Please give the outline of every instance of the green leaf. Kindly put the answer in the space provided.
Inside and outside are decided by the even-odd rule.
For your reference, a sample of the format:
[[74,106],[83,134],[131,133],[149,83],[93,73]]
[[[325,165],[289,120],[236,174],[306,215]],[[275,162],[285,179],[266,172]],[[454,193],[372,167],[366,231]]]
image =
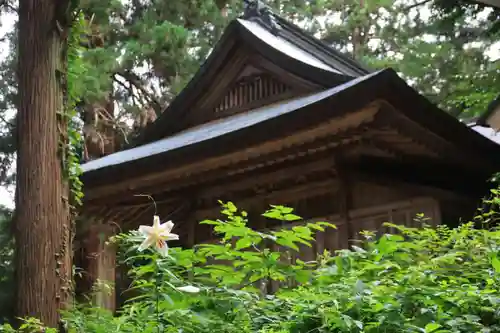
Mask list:
[[424,329],[425,329],[425,333],[430,333],[435,331],[441,327],[441,325],[437,323],[430,323],[426,325]]
[[498,258],[497,254],[495,254],[492,256],[491,263],[496,273],[500,273],[500,260]]
[[235,203],[229,202],[226,203],[226,208],[231,212],[233,213],[237,211],[237,207],[233,204]]
[[336,225],[333,224],[328,222],[322,221],[318,222],[315,222],[315,224],[326,227],[329,227],[333,229],[337,229]]
[[284,238],[278,238],[276,241],[276,243],[285,247],[287,247],[293,249],[298,252],[299,250],[299,249],[296,244],[292,241],[288,239]]
[[288,221],[292,221],[301,220],[301,217],[294,214],[286,214],[283,216],[283,220]]
[[198,223],[202,224],[213,225],[218,225],[222,223],[219,221],[211,220],[207,219],[205,220],[204,220]]
[[238,250],[245,248],[246,248],[252,245],[252,240],[248,238],[242,238],[238,240],[235,245],[235,249]]
[[295,271],[295,276],[296,280],[300,283],[308,283],[311,276],[311,272],[307,270],[300,270],[296,272]]
[[278,219],[278,220],[282,218],[280,212],[276,211],[268,211],[264,213],[263,212],[262,216],[273,219]]
[[351,246],[354,251],[358,253],[366,253],[366,249],[365,251],[363,248],[353,245]]

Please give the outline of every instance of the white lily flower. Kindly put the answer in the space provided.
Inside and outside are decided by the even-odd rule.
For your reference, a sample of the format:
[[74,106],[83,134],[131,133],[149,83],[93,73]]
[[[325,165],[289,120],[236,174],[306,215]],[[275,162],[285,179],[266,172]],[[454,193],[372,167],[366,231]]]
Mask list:
[[197,293],[201,290],[199,288],[191,285],[186,285],[188,286],[179,287],[175,288],[179,291],[190,293]]
[[146,237],[137,250],[142,251],[153,245],[160,254],[164,255],[164,256],[168,254],[168,250],[167,241],[174,240],[178,240],[179,236],[176,234],[172,234],[171,231],[174,225],[171,220],[162,224],[161,225],[159,216],[154,215],[153,222],[153,226],[149,226],[141,225],[138,230]]

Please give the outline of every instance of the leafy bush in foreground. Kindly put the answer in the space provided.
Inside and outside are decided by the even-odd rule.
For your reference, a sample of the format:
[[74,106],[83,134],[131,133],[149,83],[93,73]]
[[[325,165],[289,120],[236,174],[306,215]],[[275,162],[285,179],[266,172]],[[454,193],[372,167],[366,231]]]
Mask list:
[[[230,202],[222,207],[226,220],[208,220],[200,223],[211,224],[221,237],[220,244],[199,245],[195,250],[171,249],[166,257],[155,251],[137,253],[137,244],[144,239],[136,232],[116,237],[123,258],[130,266],[137,297],[131,299],[115,318],[104,310],[83,305],[64,314],[70,332],[239,332],[285,333],[358,332],[421,332],[425,333],[464,332],[500,332],[500,265],[499,250],[500,230],[475,230],[471,223],[452,229],[445,227],[416,229],[390,225],[398,230],[398,235],[384,235],[375,239],[374,233],[364,232],[365,240],[348,250],[341,250],[334,254],[324,253],[313,263],[305,263],[299,260],[293,265],[285,264],[280,253],[271,251],[261,245],[274,242],[291,251],[298,250],[297,244],[311,245],[315,232],[332,226],[326,223],[310,223],[280,231],[258,232],[247,227],[247,218],[244,212],[238,213]],[[265,213],[267,217],[296,222],[299,218],[288,208],[277,206]],[[284,285],[275,295],[264,295],[259,287],[263,281],[278,280]]]

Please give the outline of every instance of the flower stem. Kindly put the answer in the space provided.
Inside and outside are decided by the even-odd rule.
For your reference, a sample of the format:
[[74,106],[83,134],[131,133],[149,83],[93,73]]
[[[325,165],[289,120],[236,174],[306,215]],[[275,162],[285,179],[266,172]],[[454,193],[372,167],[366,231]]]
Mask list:
[[155,263],[155,288],[156,308],[156,313],[157,329],[158,333],[162,333],[160,331],[160,312],[159,308],[160,298],[160,276],[159,257],[158,259],[156,255],[154,259]]

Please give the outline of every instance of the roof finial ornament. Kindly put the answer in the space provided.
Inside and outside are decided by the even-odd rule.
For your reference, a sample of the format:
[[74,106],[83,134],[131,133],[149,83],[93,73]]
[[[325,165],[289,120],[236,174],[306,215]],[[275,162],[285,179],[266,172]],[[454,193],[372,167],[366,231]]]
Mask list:
[[270,8],[263,1],[259,0],[244,0],[244,14],[243,18],[245,19],[258,21],[262,23],[269,28],[273,34],[277,35],[281,29],[274,16]]

